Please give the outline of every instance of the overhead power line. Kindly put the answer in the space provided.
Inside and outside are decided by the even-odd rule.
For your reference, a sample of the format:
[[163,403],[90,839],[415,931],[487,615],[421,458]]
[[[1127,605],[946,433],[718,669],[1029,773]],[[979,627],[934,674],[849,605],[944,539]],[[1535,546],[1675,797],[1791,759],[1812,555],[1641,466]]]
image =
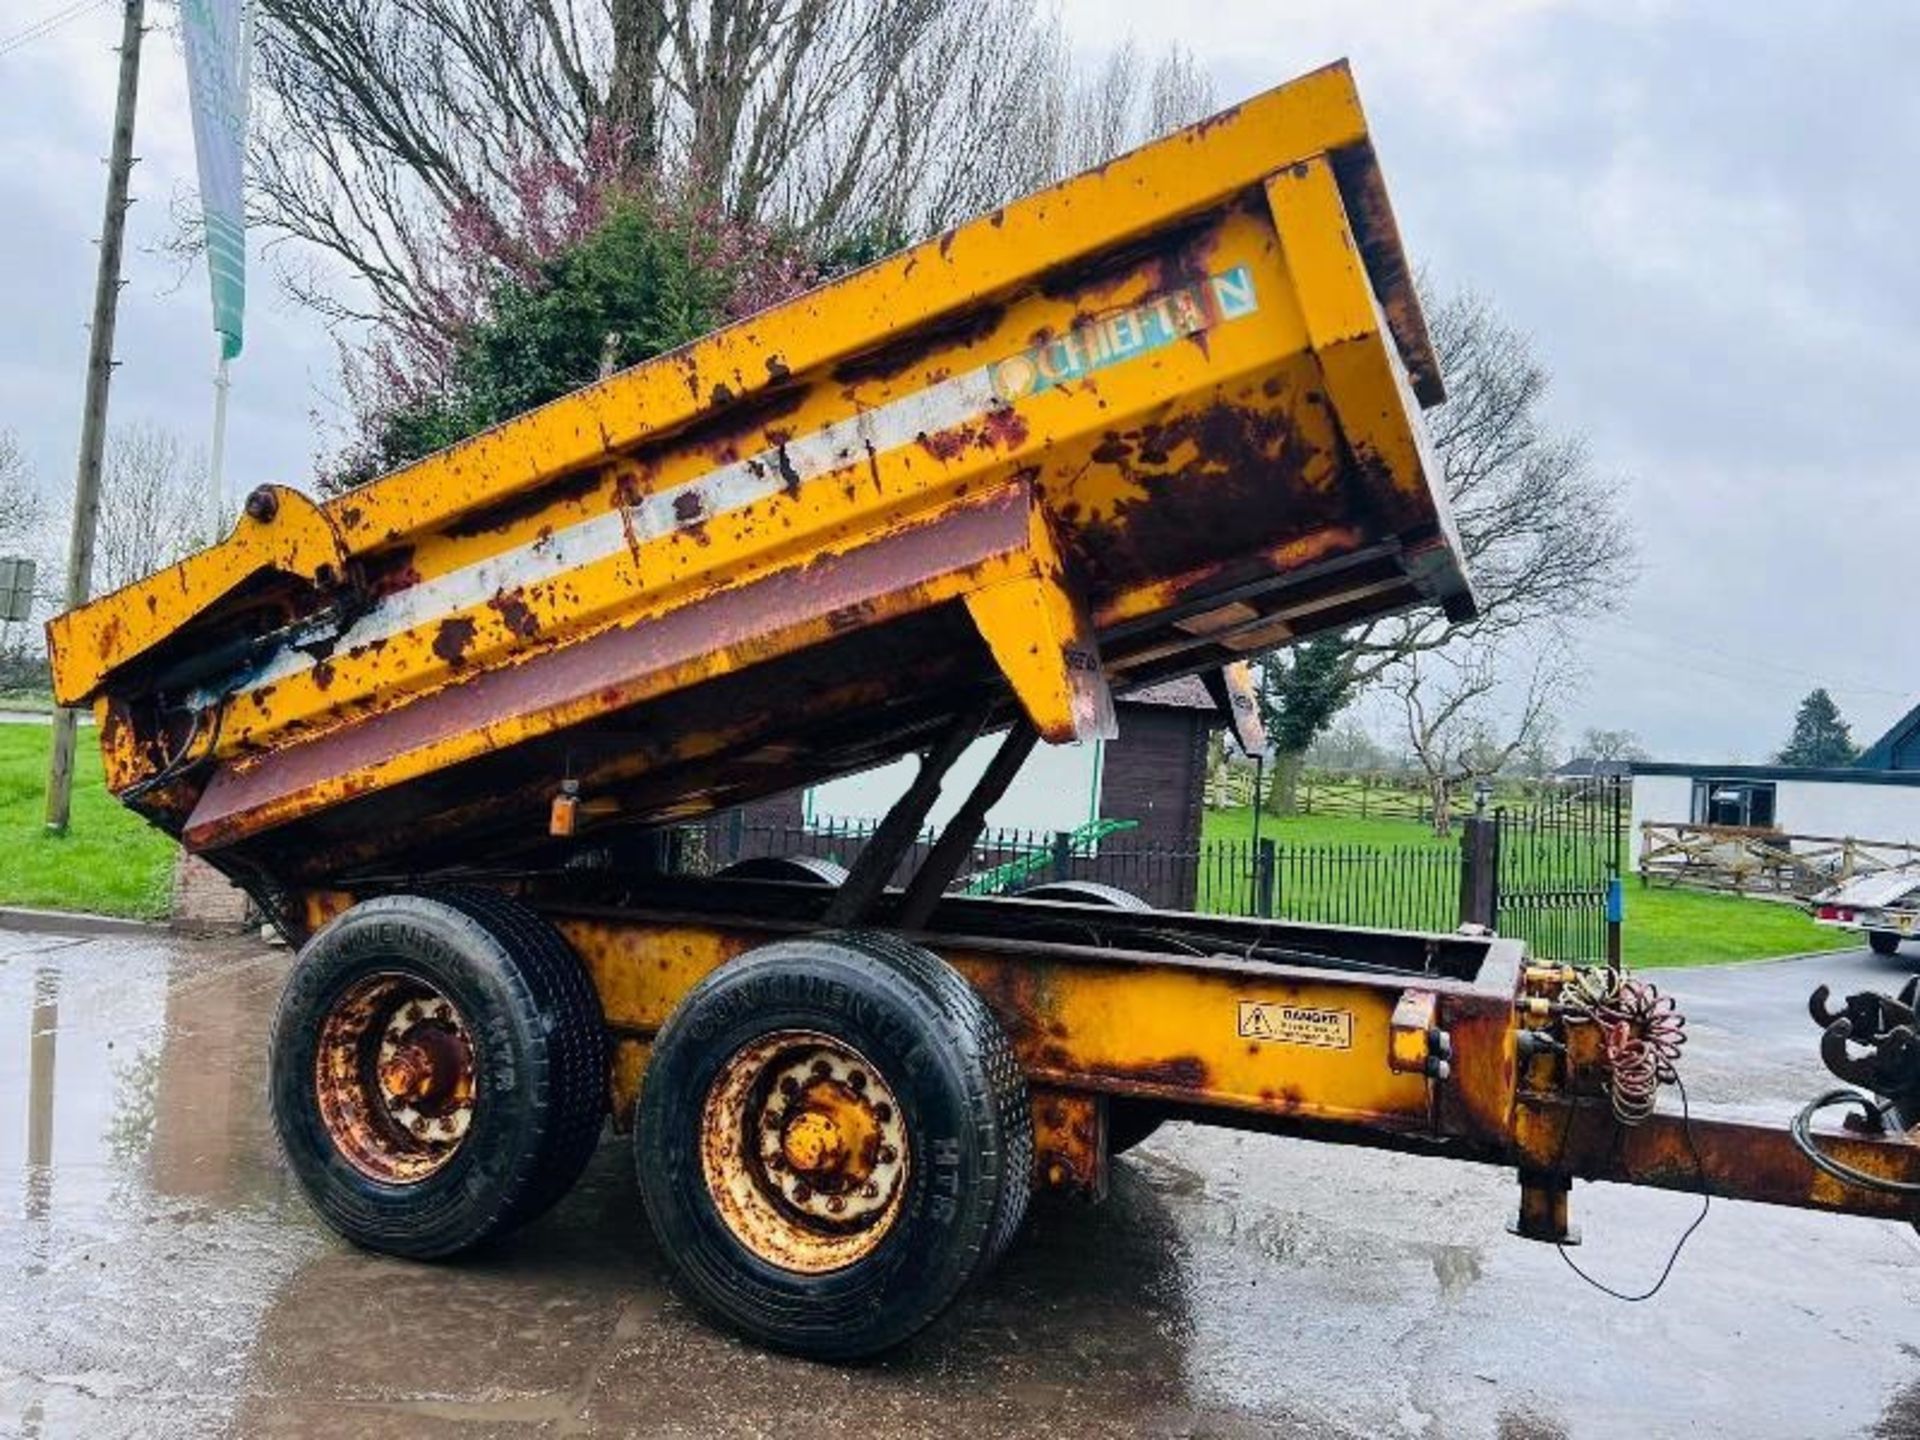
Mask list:
[[73,20],[104,5],[108,0],[78,0],[35,21],[18,31],[0,38],[0,57],[54,31]]
[[[1582,636],[1579,643],[1617,650],[1638,659],[1676,669],[1696,669],[1716,675],[1715,663],[1734,669],[1738,679],[1785,688],[1792,685],[1821,686],[1833,693],[1903,698],[1913,695],[1914,686],[1865,683],[1854,676],[1834,674],[1830,669],[1809,663],[1769,659],[1735,652],[1709,642],[1669,634],[1640,625],[1632,633],[1602,632]],[[1688,655],[1673,654],[1674,650],[1689,651]]]

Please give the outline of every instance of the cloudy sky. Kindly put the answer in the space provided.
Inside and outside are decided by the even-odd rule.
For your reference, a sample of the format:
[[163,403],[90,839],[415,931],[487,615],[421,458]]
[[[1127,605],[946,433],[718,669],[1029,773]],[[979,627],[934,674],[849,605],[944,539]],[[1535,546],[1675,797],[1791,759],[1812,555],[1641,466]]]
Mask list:
[[[1555,376],[1554,423],[1587,436],[1597,463],[1620,483],[1639,530],[1643,575],[1618,615],[1590,635],[1587,684],[1565,707],[1562,728],[1627,727],[1664,758],[1761,760],[1783,741],[1797,697],[1824,683],[1866,741],[1920,697],[1920,632],[1913,600],[1920,525],[1920,286],[1909,273],[1920,227],[1920,92],[1910,68],[1920,51],[1920,6],[1860,0],[1852,4],[1659,3],[1655,0],[1333,0],[1067,1],[1064,14],[1090,60],[1129,32],[1150,50],[1179,41],[1197,52],[1227,102],[1344,54],[1353,61],[1409,248],[1438,283],[1479,289],[1533,339]],[[105,6],[0,60],[0,425],[15,429],[46,485],[70,483],[111,98],[116,6]],[[129,282],[123,298],[113,412],[201,435],[208,422],[212,347],[204,285],[149,249],[165,234],[168,198],[193,170],[180,58],[166,35],[150,37],[143,80]],[[307,474],[333,371],[332,346],[312,320],[259,283],[235,393],[229,464],[235,486]],[[3,0],[0,40],[56,3]]]

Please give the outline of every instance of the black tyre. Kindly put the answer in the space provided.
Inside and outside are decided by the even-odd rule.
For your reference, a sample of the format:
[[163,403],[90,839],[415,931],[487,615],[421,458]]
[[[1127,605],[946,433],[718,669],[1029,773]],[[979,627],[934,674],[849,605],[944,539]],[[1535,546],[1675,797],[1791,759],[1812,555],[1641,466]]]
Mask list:
[[304,948],[283,994],[272,1036],[270,1087],[274,1123],[292,1170],[321,1217],[344,1237],[373,1250],[422,1259],[447,1257],[511,1230],[541,1214],[572,1187],[595,1147],[604,1120],[609,1069],[606,1033],[597,995],[577,957],[550,925],[518,903],[496,893],[465,891],[380,897],[355,906],[317,933]]
[[965,979],[931,953],[882,934],[791,939],[759,949],[717,970],[688,993],[656,1039],[638,1107],[635,1146],[642,1195],[661,1249],[702,1308],[759,1343],[818,1359],[849,1359],[875,1354],[908,1339],[939,1315],[1010,1243],[1024,1217],[1031,1181],[1033,1139],[1025,1080],[995,1018]]
[[764,856],[734,862],[715,872],[715,878],[772,881],[836,888],[845,883],[849,873],[847,868],[832,860],[809,856]]
[[1889,931],[1867,931],[1869,944],[1873,953],[1883,956],[1891,956],[1897,953],[1902,938],[1897,932]]
[[1016,898],[1058,901],[1143,913],[1151,908],[1146,901],[1126,890],[1100,882],[1077,880],[1058,880],[1038,883],[1016,892]]

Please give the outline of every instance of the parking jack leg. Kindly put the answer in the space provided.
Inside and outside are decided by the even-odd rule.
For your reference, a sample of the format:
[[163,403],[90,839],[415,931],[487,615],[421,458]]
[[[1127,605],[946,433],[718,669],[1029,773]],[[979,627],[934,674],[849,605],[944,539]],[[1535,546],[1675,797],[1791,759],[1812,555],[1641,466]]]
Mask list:
[[1510,1233],[1527,1239],[1564,1245],[1580,1244],[1579,1230],[1570,1224],[1570,1201],[1571,1177],[1561,1173],[1523,1168],[1519,1174],[1521,1188],[1518,1214],[1507,1226]]

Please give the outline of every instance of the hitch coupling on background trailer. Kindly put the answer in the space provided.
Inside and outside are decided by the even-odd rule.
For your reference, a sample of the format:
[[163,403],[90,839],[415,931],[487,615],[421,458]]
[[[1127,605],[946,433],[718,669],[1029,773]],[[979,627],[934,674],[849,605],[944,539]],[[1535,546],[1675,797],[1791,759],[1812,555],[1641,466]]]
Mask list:
[[1823,984],[1809,997],[1809,1013],[1822,1030],[1821,1056],[1830,1071],[1855,1088],[1834,1089],[1814,1098],[1795,1116],[1790,1132],[1796,1145],[1822,1173],[1847,1184],[1899,1195],[1920,1195],[1920,1183],[1873,1174],[1839,1160],[1822,1149],[1811,1134],[1814,1117],[1828,1109],[1851,1105],[1857,1111],[1843,1119],[1848,1131],[1871,1135],[1904,1133],[1920,1121],[1920,977],[1913,978],[1895,998],[1869,991],[1852,994],[1838,1014],[1828,1008],[1829,988]]

